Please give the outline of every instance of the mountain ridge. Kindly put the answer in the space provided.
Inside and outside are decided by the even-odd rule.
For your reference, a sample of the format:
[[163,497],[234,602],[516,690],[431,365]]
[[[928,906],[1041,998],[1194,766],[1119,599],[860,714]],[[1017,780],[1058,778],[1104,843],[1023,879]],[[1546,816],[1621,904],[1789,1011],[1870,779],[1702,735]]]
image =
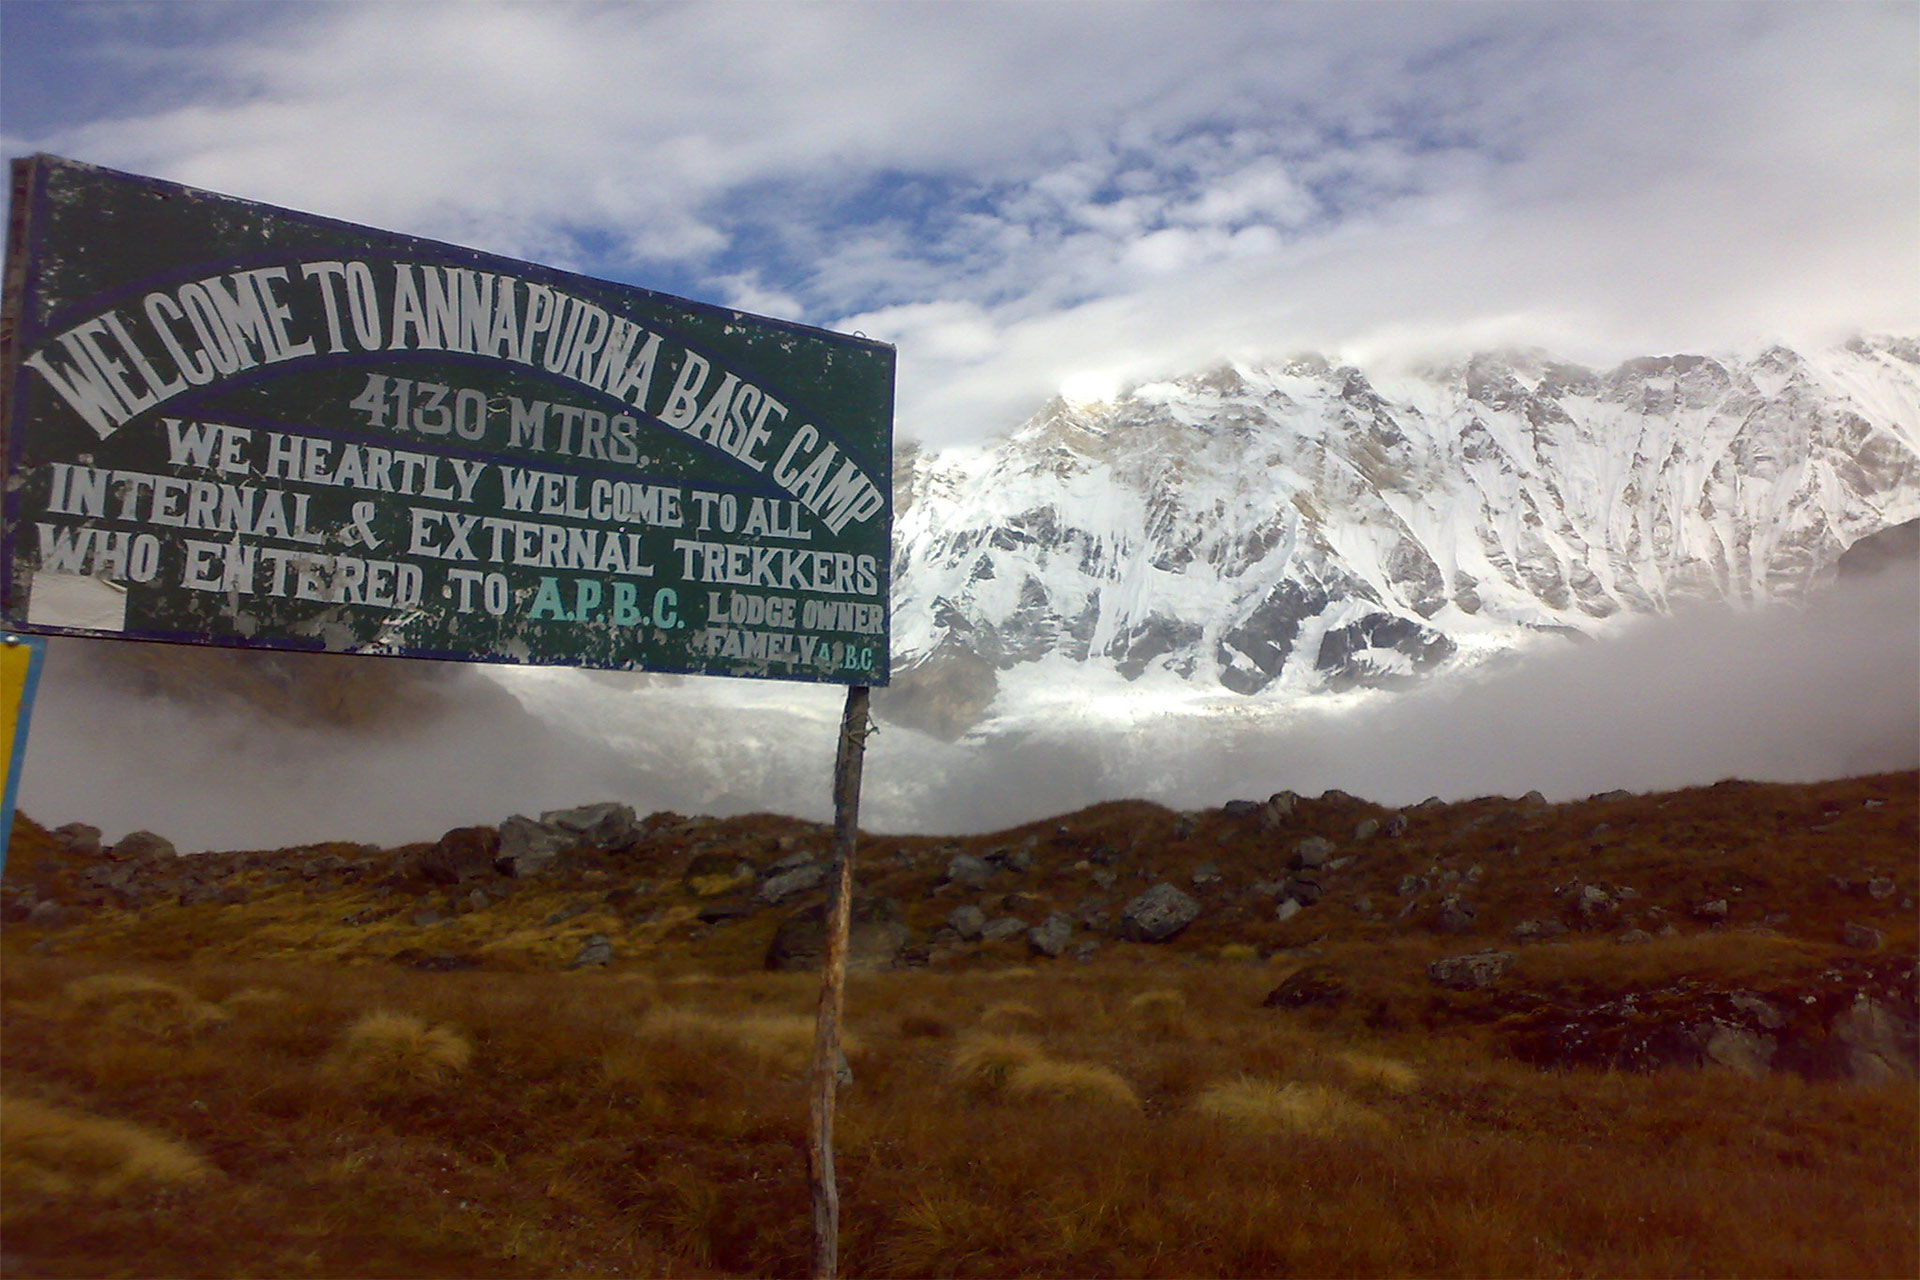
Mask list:
[[1711,601],[1747,605],[1803,597],[1833,578],[1839,558],[1858,539],[1920,516],[1920,341],[1881,336],[1810,354],[1773,346],[1750,358],[1642,357],[1599,372],[1534,351],[1488,352],[1449,366],[1372,373],[1310,355],[1270,364],[1234,364],[1132,388],[1105,402],[1052,401],[1005,438],[981,447],[905,453],[896,479],[895,602],[896,687],[881,708],[894,718],[949,738],[979,720],[997,692],[999,672],[1056,655],[1136,681],[1156,669],[1194,686],[1269,697],[1395,686],[1513,648],[1538,632],[1600,636],[1619,620]]

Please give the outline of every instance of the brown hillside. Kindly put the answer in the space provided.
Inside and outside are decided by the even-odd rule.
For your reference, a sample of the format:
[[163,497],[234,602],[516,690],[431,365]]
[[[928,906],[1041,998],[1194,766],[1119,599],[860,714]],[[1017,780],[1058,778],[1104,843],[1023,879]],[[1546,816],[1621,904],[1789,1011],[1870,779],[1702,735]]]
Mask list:
[[[862,837],[849,1053],[855,1081],[842,1098],[843,1266],[851,1274],[1910,1275],[1920,1271],[1914,1054],[1918,776],[1906,773],[1807,785],[1735,784],[1556,805],[1495,797],[1393,811],[1338,793],[1186,813],[1123,801],[980,838]],[[780,1275],[806,1268],[802,1094],[813,976],[767,966],[808,949],[794,922],[820,902],[805,883],[828,841],[824,827],[766,814],[719,820],[660,814],[603,826],[515,878],[490,865],[500,832],[386,850],[345,844],[164,859],[124,857],[19,818],[0,896],[0,1244],[6,1275]],[[1199,914],[1165,941],[1150,942],[1135,900],[1170,900],[1184,893]]]

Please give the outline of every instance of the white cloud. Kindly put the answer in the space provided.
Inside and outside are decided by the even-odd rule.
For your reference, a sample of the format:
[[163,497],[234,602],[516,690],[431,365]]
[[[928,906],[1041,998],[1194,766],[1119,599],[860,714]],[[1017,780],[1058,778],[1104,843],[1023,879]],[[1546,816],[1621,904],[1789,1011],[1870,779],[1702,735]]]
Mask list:
[[[1373,5],[345,4],[272,6],[128,8],[91,27],[100,65],[139,83],[127,106],[54,112],[9,108],[9,148],[34,147],[845,328],[896,326],[901,348],[900,430],[938,442],[1008,427],[1077,368],[1163,369],[1259,352],[1519,340],[1564,345],[1576,359],[1920,325],[1912,247],[1920,236],[1919,10],[1908,4]],[[33,54],[10,38],[10,65]]]

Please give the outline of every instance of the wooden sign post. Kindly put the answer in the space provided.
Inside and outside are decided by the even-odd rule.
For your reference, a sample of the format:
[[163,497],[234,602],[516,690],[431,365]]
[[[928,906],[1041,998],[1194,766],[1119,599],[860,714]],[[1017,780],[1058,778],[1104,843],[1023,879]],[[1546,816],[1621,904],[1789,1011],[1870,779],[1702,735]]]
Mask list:
[[868,731],[869,688],[862,686],[849,687],[840,733],[833,783],[835,809],[834,876],[830,884],[822,978],[810,1081],[810,1132],[809,1165],[813,1234],[810,1276],[817,1280],[831,1280],[837,1273],[839,1202],[834,1160],[833,1133],[841,1042],[841,1027],[853,892],[853,868],[865,741]]
[[39,154],[13,162],[4,296],[0,298],[0,451],[8,484],[0,511],[0,630],[129,640],[759,678],[849,685],[835,771],[836,857],[812,1079],[813,1275],[835,1274],[838,1218],[832,1135],[868,691],[889,682],[894,349],[888,344]]

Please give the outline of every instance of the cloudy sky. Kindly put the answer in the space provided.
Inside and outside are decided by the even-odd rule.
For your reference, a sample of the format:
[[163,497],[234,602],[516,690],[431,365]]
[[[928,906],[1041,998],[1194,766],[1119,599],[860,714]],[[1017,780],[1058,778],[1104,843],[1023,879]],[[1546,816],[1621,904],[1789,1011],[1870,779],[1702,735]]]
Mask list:
[[897,342],[901,434],[940,444],[1007,429],[1055,390],[1084,394],[1209,362],[1317,348],[1368,361],[1520,341],[1593,362],[1667,350],[1736,350],[1769,340],[1822,341],[1847,331],[1920,329],[1920,5],[1898,4],[835,4],[46,3],[0,2],[0,140],[9,156],[40,150]]

